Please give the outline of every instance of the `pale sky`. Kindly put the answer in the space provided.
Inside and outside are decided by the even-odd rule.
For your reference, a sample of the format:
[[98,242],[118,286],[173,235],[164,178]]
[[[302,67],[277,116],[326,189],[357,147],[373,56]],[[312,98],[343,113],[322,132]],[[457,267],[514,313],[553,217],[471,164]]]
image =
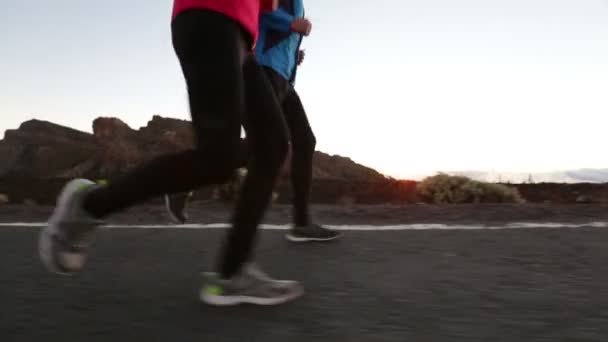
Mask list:
[[[303,99],[321,151],[343,155],[394,177],[408,177],[441,171],[484,170],[539,172],[578,168],[607,168],[608,164],[608,6],[607,0],[382,0],[366,1],[338,0],[305,0],[306,11],[313,24],[313,32],[303,43],[308,55],[298,74],[297,89]],[[98,116],[118,116],[134,128],[144,125],[155,114],[179,118],[189,118],[183,79],[170,43],[169,19],[172,0],[106,0],[102,1],[62,0],[3,0],[0,16],[0,131],[15,128],[23,121],[35,117],[91,132],[91,121]]]

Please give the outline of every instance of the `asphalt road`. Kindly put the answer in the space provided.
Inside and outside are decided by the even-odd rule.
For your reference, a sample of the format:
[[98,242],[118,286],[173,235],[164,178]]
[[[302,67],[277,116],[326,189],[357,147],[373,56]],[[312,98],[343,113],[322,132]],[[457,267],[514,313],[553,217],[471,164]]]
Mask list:
[[341,242],[325,245],[294,245],[285,241],[281,231],[262,231],[257,252],[259,262],[270,275],[302,280],[308,293],[297,302],[279,307],[254,307],[212,308],[198,303],[199,272],[213,266],[223,230],[162,229],[158,230],[104,229],[99,232],[97,244],[86,271],[74,277],[64,277],[48,274],[38,260],[36,246],[38,228],[0,228],[0,341],[87,341],[215,341],[418,341],[510,341],[608,341],[608,248],[608,230],[590,228],[444,231],[348,232]]

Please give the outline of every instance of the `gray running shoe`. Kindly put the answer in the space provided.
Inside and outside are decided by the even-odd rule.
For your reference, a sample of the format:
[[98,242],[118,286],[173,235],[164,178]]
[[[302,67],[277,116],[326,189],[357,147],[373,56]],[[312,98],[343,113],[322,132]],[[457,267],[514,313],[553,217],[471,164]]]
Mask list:
[[276,280],[269,277],[253,264],[247,264],[240,270],[242,271],[229,280],[220,279],[217,273],[204,273],[204,283],[200,293],[200,300],[207,304],[217,306],[226,306],[243,304],[266,305],[276,305],[285,303],[294,300],[303,295],[304,291],[302,286],[297,281]]
[[75,179],[66,184],[59,196],[56,207],[46,227],[41,230],[39,237],[39,253],[43,263],[49,271],[60,274],[71,274],[82,270],[86,262],[88,250],[93,241],[94,230],[103,222],[88,215],[82,207],[83,197],[91,190],[97,186],[94,182],[84,179]]

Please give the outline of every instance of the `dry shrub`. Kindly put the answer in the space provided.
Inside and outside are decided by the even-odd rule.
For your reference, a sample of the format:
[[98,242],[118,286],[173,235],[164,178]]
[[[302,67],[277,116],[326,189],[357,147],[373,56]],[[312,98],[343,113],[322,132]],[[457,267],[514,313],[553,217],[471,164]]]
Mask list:
[[430,177],[428,177],[417,185],[417,192],[420,198],[428,202],[439,204],[480,203],[523,203],[524,199],[515,188],[500,184],[480,182],[463,176],[452,176],[445,174],[440,174]]

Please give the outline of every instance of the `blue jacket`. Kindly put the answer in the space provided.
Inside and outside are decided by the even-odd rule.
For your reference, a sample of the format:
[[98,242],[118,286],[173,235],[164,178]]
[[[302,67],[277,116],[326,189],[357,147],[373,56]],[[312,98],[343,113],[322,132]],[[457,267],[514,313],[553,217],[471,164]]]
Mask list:
[[302,39],[302,35],[291,31],[291,24],[294,19],[304,16],[303,0],[279,0],[279,8],[275,11],[262,14],[260,18],[260,24],[258,40],[256,46],[256,58],[261,65],[269,67],[281,75],[293,85],[295,80],[297,65],[297,58]]

